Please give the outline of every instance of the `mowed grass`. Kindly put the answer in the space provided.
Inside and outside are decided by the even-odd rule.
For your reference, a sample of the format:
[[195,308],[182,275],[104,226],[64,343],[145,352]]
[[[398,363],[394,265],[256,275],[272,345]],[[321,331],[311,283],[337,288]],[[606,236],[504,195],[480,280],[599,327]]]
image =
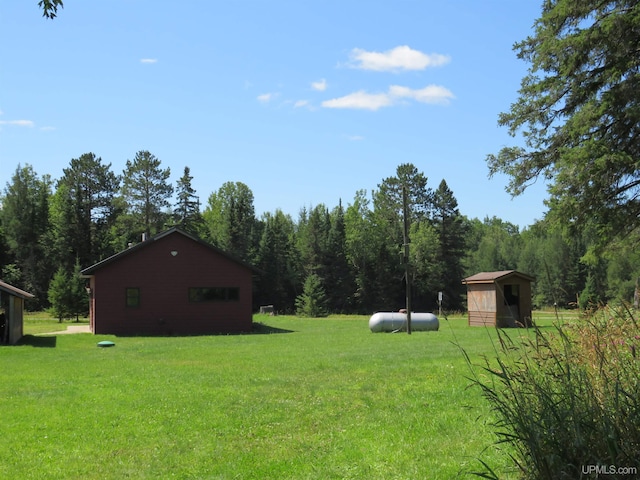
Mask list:
[[69,325],[89,325],[89,319],[85,317],[80,317],[78,321],[65,319],[62,323],[46,312],[24,312],[24,335],[31,335],[49,332],[66,330]]
[[[495,329],[468,328],[464,316],[441,319],[440,332],[369,333],[367,316],[309,318],[255,316],[259,333],[244,335],[181,337],[120,337],[85,334],[28,337],[25,346],[0,347],[0,478],[74,479],[171,478],[218,479],[448,479],[469,476],[469,472],[480,469],[480,457],[507,479],[515,474],[506,452],[488,448],[496,439],[489,425],[494,417],[477,389],[469,389],[468,368],[457,344],[479,364],[483,355],[494,357]],[[97,348],[100,340],[114,340],[116,347]],[[60,329],[54,320],[51,331]]]

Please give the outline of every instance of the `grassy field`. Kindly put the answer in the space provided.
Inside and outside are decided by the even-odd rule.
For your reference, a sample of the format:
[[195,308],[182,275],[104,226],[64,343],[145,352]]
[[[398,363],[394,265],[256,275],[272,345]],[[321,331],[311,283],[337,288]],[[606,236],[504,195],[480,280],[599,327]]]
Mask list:
[[[256,315],[257,333],[249,335],[183,337],[123,337],[86,335],[28,336],[24,346],[0,347],[0,364],[3,370],[0,386],[0,478],[43,479],[167,478],[222,479],[438,479],[465,478],[480,467],[480,457],[506,478],[515,476],[506,454],[489,447],[495,438],[489,426],[493,416],[477,390],[468,388],[468,369],[457,343],[479,364],[483,355],[493,356],[494,329],[466,327],[466,317],[441,318],[440,332],[373,334],[368,331],[367,318],[355,316],[308,319]],[[54,320],[27,318],[24,333],[60,330],[60,325]],[[100,340],[115,341],[115,348],[96,348]]]
[[87,318],[80,317],[78,322],[66,320],[60,322],[49,314],[45,312],[25,312],[24,317],[24,335],[34,335],[48,332],[61,331],[66,330],[68,325],[89,325],[89,319]]

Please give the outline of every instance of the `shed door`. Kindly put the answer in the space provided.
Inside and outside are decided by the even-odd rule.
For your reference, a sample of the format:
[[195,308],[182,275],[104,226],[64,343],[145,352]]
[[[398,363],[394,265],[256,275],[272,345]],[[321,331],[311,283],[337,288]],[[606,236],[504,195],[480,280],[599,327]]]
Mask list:
[[515,327],[520,320],[520,314],[519,310],[520,300],[520,289],[518,284],[511,284],[507,285],[504,285],[504,298],[506,309],[506,314],[507,318],[505,319],[508,324],[508,326]]

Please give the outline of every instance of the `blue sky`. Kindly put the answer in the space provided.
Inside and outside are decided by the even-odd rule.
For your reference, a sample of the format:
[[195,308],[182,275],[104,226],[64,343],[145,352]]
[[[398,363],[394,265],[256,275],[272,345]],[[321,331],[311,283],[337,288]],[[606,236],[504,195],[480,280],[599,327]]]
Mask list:
[[31,164],[37,173],[59,178],[71,159],[92,151],[119,174],[137,151],[148,150],[170,168],[173,185],[188,165],[202,203],[226,181],[242,181],[254,192],[256,215],[281,209],[296,218],[301,207],[349,205],[358,189],[373,190],[402,163],[412,163],[427,176],[432,189],[444,178],[457,199],[461,213],[472,218],[496,216],[524,227],[543,217],[546,189],[542,181],[514,200],[505,191],[506,177],[489,178],[485,157],[504,146],[522,143],[497,125],[498,115],[516,101],[519,84],[528,67],[512,50],[514,42],[527,38],[540,11],[540,1],[486,0],[400,0],[388,1],[332,0],[309,2],[290,0],[184,1],[133,0],[67,1],[55,20],[43,19],[36,0],[4,0],[0,5],[0,186],[3,190],[18,165]]

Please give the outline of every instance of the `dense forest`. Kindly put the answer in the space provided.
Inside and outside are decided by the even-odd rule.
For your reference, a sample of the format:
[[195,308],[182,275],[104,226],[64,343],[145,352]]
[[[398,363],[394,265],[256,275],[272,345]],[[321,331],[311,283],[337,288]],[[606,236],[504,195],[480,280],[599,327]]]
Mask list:
[[[203,206],[191,185],[190,169],[186,167],[174,186],[170,181],[170,169],[148,151],[139,151],[120,175],[92,152],[73,159],[55,182],[48,174],[37,174],[30,165],[18,166],[0,196],[0,267],[3,280],[37,295],[27,306],[34,311],[63,303],[71,304],[75,291],[76,305],[57,312],[61,317],[81,314],[86,307],[79,271],[141,240],[142,234],[152,235],[175,225],[257,267],[262,272],[255,282],[254,305],[273,304],[278,311],[316,316],[332,313],[366,313],[403,307],[405,294],[404,263],[408,259],[413,288],[413,305],[416,310],[436,309],[438,292],[443,292],[443,310],[463,311],[465,289],[460,280],[479,271],[515,269],[536,277],[533,289],[535,306],[583,307],[616,299],[632,301],[640,264],[632,243],[618,243],[594,255],[599,233],[586,228],[578,236],[545,219],[523,230],[498,218],[467,218],[459,211],[456,198],[444,179],[434,188],[428,184],[428,178],[412,164],[399,164],[394,175],[384,179],[371,191],[359,190],[346,205],[303,207],[295,219],[279,210],[256,216],[251,188],[241,182],[227,182],[210,195]],[[403,258],[402,188],[407,187],[410,248],[409,259]]]

